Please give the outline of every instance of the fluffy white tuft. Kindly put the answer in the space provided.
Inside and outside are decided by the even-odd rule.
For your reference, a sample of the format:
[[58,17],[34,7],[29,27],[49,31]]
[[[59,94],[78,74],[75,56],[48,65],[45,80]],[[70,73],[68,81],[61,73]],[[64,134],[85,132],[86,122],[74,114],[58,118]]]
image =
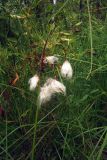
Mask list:
[[30,86],[29,90],[30,89],[32,91],[35,89],[39,81],[39,79],[38,75],[34,75],[33,77],[29,79],[28,83]]
[[54,94],[55,96],[55,93],[61,93],[65,95],[66,95],[66,87],[60,82],[54,79],[50,78],[49,78],[41,89],[39,96],[39,103],[40,107],[41,105],[46,103],[46,102],[50,101]]
[[58,57],[54,56],[47,56],[44,61],[44,63],[55,64],[57,61],[58,63]]
[[41,87],[40,93],[38,98],[39,102],[40,107],[41,105],[46,103],[51,100],[52,94],[50,90],[50,87],[48,86],[45,86]]
[[57,1],[58,0],[53,0],[53,4],[56,5]]
[[66,60],[63,64],[61,68],[61,73],[62,77],[69,79],[72,78],[73,72],[73,70],[71,64],[70,65],[69,61]]
[[50,89],[53,94],[56,93],[61,93],[65,95],[66,93],[66,87],[64,86],[65,85],[55,79],[50,78],[46,81],[45,85],[47,85],[51,88]]

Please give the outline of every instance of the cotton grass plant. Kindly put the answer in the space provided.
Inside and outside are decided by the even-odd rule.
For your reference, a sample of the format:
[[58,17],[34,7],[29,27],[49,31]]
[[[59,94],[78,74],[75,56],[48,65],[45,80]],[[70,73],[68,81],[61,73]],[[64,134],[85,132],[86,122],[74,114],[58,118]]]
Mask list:
[[[35,146],[35,142],[37,126],[38,116],[39,110],[41,107],[41,106],[45,105],[45,107],[47,103],[52,100],[52,99],[56,94],[60,93],[64,95],[66,95],[66,88],[64,84],[57,80],[52,78],[48,78],[42,88],[40,85],[40,90],[37,100],[37,106],[35,118],[34,131],[33,143],[32,150],[32,160],[34,159]],[[37,65],[39,65],[41,70],[44,71],[45,71],[45,66],[46,64],[51,65],[53,71],[55,67],[59,61],[59,58],[56,56],[46,56],[46,54],[44,48],[42,54],[40,58],[40,63]],[[61,67],[61,73],[62,77],[71,79],[72,78],[73,70],[71,64],[66,60]],[[30,86],[29,90],[33,91],[35,90],[37,86],[39,81],[41,81],[41,77],[36,74],[31,78],[30,78],[28,82]],[[45,45],[47,45],[47,40],[46,43]],[[57,76],[56,74],[55,76]]]
[[[62,83],[57,80],[52,78],[48,78],[43,86],[44,87],[40,87],[40,93],[38,99],[39,106],[41,106],[41,105],[46,103],[46,102],[50,101],[54,94],[55,95],[57,93],[64,93],[62,94],[66,95],[66,88],[63,83]],[[69,61],[66,60],[61,67],[61,73],[62,77],[69,79],[71,79],[72,78],[73,70],[69,62]],[[36,74],[31,78],[30,78],[28,82],[30,86],[30,88],[29,88],[31,91],[36,89],[39,79],[40,80],[42,79]],[[44,58],[46,59],[44,60],[42,65],[44,65],[46,62],[46,60],[50,63],[48,64],[55,65],[56,62],[58,62],[58,58],[54,56],[49,56]]]

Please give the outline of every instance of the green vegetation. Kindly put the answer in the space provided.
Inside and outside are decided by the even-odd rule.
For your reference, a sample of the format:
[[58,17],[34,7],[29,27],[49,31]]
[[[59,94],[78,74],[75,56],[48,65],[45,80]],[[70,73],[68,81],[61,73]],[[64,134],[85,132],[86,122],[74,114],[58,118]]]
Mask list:
[[[101,0],[96,0],[92,1],[88,0],[84,1],[80,0],[64,0],[63,2],[59,1],[55,6],[48,0],[27,0],[23,1],[15,0],[2,0],[0,3],[0,101],[0,160],[107,160],[107,13],[107,3]],[[39,86],[34,92],[29,92],[28,80],[37,72],[40,76],[41,81],[39,85],[42,86],[48,77],[56,77],[66,85],[67,89],[67,96],[58,95],[45,105],[38,110],[37,99],[40,88]],[[44,70],[41,70],[40,62],[40,58],[43,52],[47,55],[57,55],[61,61],[53,69],[47,64]],[[65,57],[69,60],[73,68],[73,76],[71,80],[66,80],[60,77],[60,67],[65,59]]]

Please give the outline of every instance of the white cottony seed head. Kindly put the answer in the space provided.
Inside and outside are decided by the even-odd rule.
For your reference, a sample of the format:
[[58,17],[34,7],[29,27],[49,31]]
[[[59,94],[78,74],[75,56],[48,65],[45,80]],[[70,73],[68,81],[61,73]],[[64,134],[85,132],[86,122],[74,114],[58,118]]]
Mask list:
[[53,95],[55,95],[55,93],[61,93],[65,95],[66,95],[66,87],[60,82],[54,79],[50,78],[49,78],[41,89],[40,92],[38,100],[39,100],[39,104],[41,107],[42,104],[46,104],[45,103],[50,101]]
[[56,5],[57,1],[58,0],[53,0],[53,4]]
[[32,91],[35,89],[39,81],[39,77],[36,75],[33,76],[33,77],[29,79],[28,83],[30,86],[29,90],[30,89]]
[[66,93],[66,87],[64,86],[65,85],[55,79],[50,78],[46,81],[45,86],[47,86],[51,89],[50,90],[53,94],[56,93],[61,93],[65,95]]
[[54,56],[47,56],[44,61],[44,63],[55,64],[57,61],[58,63],[58,57]]
[[39,102],[40,107],[41,105],[46,103],[51,100],[52,94],[49,87],[47,86],[43,86],[45,87],[41,87],[40,93],[38,98]]
[[61,68],[61,73],[62,77],[69,79],[72,78],[73,72],[73,70],[71,64],[70,65],[69,61],[66,60],[63,64]]

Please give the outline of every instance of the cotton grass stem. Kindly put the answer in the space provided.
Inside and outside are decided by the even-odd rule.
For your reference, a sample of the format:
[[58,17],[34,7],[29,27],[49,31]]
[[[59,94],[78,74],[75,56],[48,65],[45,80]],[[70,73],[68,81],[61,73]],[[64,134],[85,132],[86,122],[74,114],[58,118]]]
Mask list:
[[[39,107],[38,103],[37,102],[37,107],[35,115],[34,128],[34,134],[33,139],[32,152],[32,160],[34,160],[34,158],[35,156],[34,157],[36,150],[35,148],[36,140],[37,127],[38,121],[37,123],[38,119]],[[36,160],[36,159],[35,158],[35,160]]]
[[86,79],[88,79],[89,78],[92,71],[93,65],[93,43],[92,30],[91,16],[90,10],[89,1],[90,0],[87,0],[87,6],[89,19],[89,30],[90,44],[91,58],[90,64],[91,62],[90,69],[88,75]]
[[6,115],[6,160],[8,160],[8,154],[7,156],[8,150],[8,145],[7,132],[7,112]]

